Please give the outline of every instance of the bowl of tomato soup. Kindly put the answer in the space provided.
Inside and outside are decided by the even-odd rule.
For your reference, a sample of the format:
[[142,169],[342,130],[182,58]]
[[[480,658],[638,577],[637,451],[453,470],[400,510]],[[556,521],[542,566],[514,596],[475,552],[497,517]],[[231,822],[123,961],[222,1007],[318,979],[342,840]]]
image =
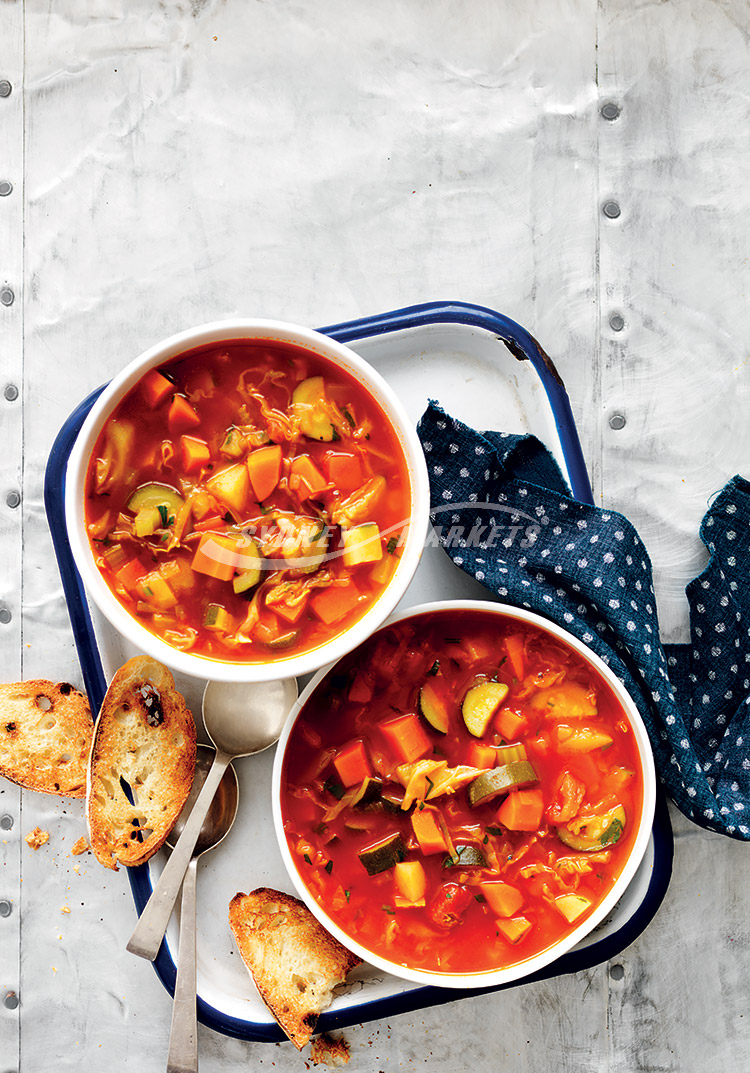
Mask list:
[[311,672],[356,646],[384,621],[404,592],[416,568],[423,545],[429,510],[428,480],[420,443],[403,407],[380,375],[354,352],[319,333],[300,327],[266,320],[235,320],[211,324],[175,335],[140,355],[105,388],[84,423],[69,463],[65,505],[72,550],[89,595],[113,625],[142,650],[185,674],[230,681],[256,681]]
[[655,799],[655,776],[648,736],[632,699],[603,662],[571,634],[537,615],[504,605],[471,600],[426,605],[395,615],[363,645],[314,677],[292,711],[278,746],[274,771],[274,819],[280,848],[294,886],[315,915],[341,941],[371,965],[420,983],[469,988],[512,981],[537,971],[574,946],[609,913],[636,872],[649,842]]

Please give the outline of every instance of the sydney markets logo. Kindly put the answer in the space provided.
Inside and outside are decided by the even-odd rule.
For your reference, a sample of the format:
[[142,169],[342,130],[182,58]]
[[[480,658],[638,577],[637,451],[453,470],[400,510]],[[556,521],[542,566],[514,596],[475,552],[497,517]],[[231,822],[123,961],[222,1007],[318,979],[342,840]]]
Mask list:
[[[386,555],[398,554],[405,544],[408,533],[408,518],[398,522],[383,530],[364,524],[345,530],[327,523],[324,519],[278,514],[259,525],[244,525],[238,539],[229,548],[220,537],[210,541],[210,547],[204,546],[203,551],[219,562],[254,557],[253,566],[261,570],[299,569],[307,572],[343,556],[355,546],[360,548],[361,562],[373,562]],[[517,543],[525,550],[534,544],[541,530],[539,521],[518,508],[496,503],[469,501],[431,508],[430,514],[431,525],[425,540],[425,547],[498,549],[507,549]]]

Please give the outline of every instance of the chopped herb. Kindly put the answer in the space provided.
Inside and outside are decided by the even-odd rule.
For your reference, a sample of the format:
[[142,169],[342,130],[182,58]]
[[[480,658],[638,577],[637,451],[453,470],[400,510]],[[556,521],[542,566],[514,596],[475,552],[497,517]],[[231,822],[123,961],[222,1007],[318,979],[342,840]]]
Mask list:
[[388,540],[386,549],[388,554],[393,555],[398,545],[398,537],[393,536]]
[[334,796],[337,800],[341,800],[345,792],[343,785],[332,777],[329,777],[324,783],[323,788]]
[[435,745],[433,748],[433,755],[444,756],[444,752],[439,746]]
[[617,842],[623,833],[623,824],[618,818],[614,818],[599,840],[601,845],[604,846]]
[[304,854],[304,859],[308,865],[311,865],[312,863],[311,859],[307,853]]
[[326,527],[324,523],[322,523],[319,529],[314,533],[310,539],[313,543],[318,541],[321,536],[325,531]]
[[332,425],[332,441],[335,442],[339,441],[341,438],[339,433],[335,426]]
[[475,900],[480,903],[485,903],[486,901],[484,895],[480,894],[475,894]]
[[489,826],[485,829],[489,834],[496,835],[502,835],[503,833],[502,828],[495,826]]
[[489,837],[486,833],[483,839],[483,844],[487,844],[489,841]]
[[150,586],[145,585],[147,586],[144,586],[144,591],[147,595],[152,596],[153,596],[153,591]]
[[421,800],[418,804],[418,808],[420,811],[424,809],[425,807],[425,803],[422,801]]
[[356,424],[353,417],[347,408],[342,410],[343,414],[345,417],[351,428],[355,428]]
[[322,822],[316,826],[314,830],[316,834],[324,834],[328,829],[327,824]]
[[329,859],[325,866],[325,871],[330,875],[333,869],[333,861]]
[[391,915],[395,915],[395,910],[391,907],[387,905],[384,905],[381,907],[383,911]]
[[168,507],[164,504],[158,504],[157,507],[160,517],[162,526],[165,527],[168,525]]
[[435,661],[427,673],[428,676],[434,676],[438,674],[440,667],[439,660],[435,660]]
[[171,515],[168,519],[167,525],[169,526],[174,525],[175,521],[175,516]]
[[428,777],[430,776],[425,775],[425,780],[426,782],[429,786],[428,795],[434,788],[434,782]]
[[344,892],[347,902],[348,903],[350,899],[351,893],[350,889],[349,891],[347,888]]
[[234,521],[234,517],[231,513],[227,512],[223,517],[224,522],[231,525]]
[[368,432],[365,436],[365,438],[368,442],[370,439],[370,435]]
[[507,657],[503,656],[500,660],[498,666],[498,667],[502,667],[505,662],[507,661]]

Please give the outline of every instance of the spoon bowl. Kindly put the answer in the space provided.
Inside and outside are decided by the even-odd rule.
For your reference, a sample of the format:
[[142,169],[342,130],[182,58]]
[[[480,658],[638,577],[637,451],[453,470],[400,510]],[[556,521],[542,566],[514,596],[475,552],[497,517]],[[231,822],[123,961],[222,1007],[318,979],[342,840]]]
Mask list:
[[[216,846],[227,836],[235,820],[239,802],[239,785],[234,767],[230,764],[225,771],[215,795],[210,805],[202,826],[192,855],[194,859]],[[166,841],[168,846],[173,849],[180,837],[214,760],[216,750],[209,745],[197,744],[195,773],[190,793]]]

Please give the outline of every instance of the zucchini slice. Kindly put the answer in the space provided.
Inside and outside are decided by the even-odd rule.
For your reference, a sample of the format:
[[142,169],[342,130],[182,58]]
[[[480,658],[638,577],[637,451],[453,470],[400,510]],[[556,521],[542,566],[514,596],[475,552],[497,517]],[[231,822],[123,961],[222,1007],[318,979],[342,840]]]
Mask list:
[[400,834],[394,833],[360,852],[358,856],[369,875],[376,875],[395,867],[397,863],[405,860],[407,852]]
[[298,408],[300,431],[309,438],[319,441],[328,442],[333,441],[336,431],[329,414],[325,391],[325,382],[322,376],[314,376],[301,381],[295,388],[292,395],[292,404]]
[[448,708],[444,701],[435,691],[435,687],[426,681],[419,692],[419,710],[433,729],[442,734],[448,734]]
[[531,763],[527,760],[517,761],[483,772],[469,785],[468,790],[469,803],[473,807],[490,802],[500,795],[507,794],[510,790],[526,787],[538,781],[536,773]]
[[351,802],[351,807],[363,809],[368,807],[381,800],[383,785],[383,781],[375,777],[366,777],[360,786]]
[[127,508],[135,514],[146,508],[154,508],[158,510],[160,506],[166,508],[168,518],[176,515],[185,502],[184,498],[172,487],[157,483],[149,483],[141,486],[132,494],[127,503]]
[[487,860],[484,854],[478,847],[468,844],[455,844],[455,854],[450,854],[443,859],[442,868],[449,868],[458,866],[465,867],[487,867]]
[[471,734],[476,737],[483,736],[492,718],[509,692],[509,687],[503,683],[487,681],[474,686],[469,690],[464,698],[462,706],[462,713],[465,725]]
[[[623,806],[617,805],[603,814],[573,819],[566,825],[557,826],[557,835],[563,843],[576,851],[587,852],[599,850],[618,841],[626,827],[626,814]],[[577,830],[572,830],[572,825]]]
[[256,541],[247,538],[239,543],[237,547],[238,555],[238,571],[233,580],[233,589],[236,594],[240,594],[255,586],[260,580],[263,560]]

